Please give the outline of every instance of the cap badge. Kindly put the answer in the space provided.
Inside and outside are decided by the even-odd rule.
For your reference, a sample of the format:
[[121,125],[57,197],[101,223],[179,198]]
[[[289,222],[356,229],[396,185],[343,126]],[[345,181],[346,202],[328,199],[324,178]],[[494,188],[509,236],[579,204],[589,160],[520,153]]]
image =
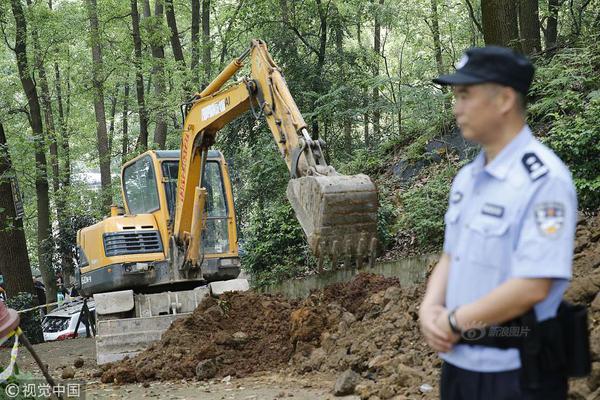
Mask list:
[[469,58],[466,54],[461,57],[461,58],[455,65],[455,67],[457,70],[462,68],[468,63],[469,59]]

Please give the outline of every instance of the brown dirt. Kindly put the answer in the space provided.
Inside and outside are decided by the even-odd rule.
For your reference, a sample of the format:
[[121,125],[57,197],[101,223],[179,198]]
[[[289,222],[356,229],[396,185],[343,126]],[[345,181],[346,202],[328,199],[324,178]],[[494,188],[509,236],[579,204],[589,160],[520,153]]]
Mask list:
[[584,400],[600,399],[600,264],[600,214],[595,217],[581,217],[578,223],[573,264],[573,279],[565,295],[566,300],[575,303],[588,305],[588,318],[590,330],[590,341],[592,357],[592,372],[590,376],[584,379],[578,379],[570,381],[570,399]]
[[[363,399],[418,398],[437,398],[440,360],[423,342],[418,325],[418,309],[424,290],[424,285],[402,288],[397,280],[361,273],[350,282],[334,284],[320,291],[314,291],[303,301],[292,301],[283,297],[250,292],[224,295],[220,300],[207,299],[191,316],[176,322],[163,336],[162,340],[135,358],[118,363],[106,369],[102,377],[102,382],[137,382],[194,378],[198,361],[214,360],[216,367],[215,378],[229,375],[241,377],[259,371],[277,371],[286,370],[295,374],[318,373],[340,373],[349,368],[359,373],[362,378],[355,392]],[[600,217],[581,220],[578,225],[573,271],[574,278],[566,296],[568,300],[589,305],[593,364],[591,377],[572,381],[569,399],[587,399],[600,398],[600,266]],[[420,387],[426,383],[433,389],[422,394]]]

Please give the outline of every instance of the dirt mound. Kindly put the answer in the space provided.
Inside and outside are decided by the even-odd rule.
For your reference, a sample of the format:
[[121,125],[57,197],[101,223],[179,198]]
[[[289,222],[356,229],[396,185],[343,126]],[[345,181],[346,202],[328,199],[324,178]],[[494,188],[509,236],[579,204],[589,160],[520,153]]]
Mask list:
[[280,295],[258,294],[254,292],[228,293],[218,299],[208,298],[188,317],[176,321],[163,335],[161,340],[133,358],[106,367],[101,381],[121,383],[194,378],[205,379],[230,375],[243,376],[259,371],[281,369],[298,349],[306,349],[306,343],[318,344],[322,333],[338,320],[334,308],[341,310],[341,306],[327,304],[333,297],[341,299],[353,309],[359,310],[369,291],[400,284],[398,280],[360,273],[352,282],[337,285],[330,291],[315,291],[308,298],[301,302],[289,300]]
[[[206,298],[191,316],[176,321],[163,335],[161,340],[133,358],[114,364],[103,373],[102,381],[121,383],[192,378],[198,375],[204,379],[225,375],[242,376],[258,371],[278,369],[288,361],[294,349],[289,339],[290,325],[290,315],[296,304],[278,295],[260,295],[253,292],[227,293],[218,299]],[[199,361],[210,360],[199,366]]]
[[592,356],[592,374],[586,379],[572,380],[570,387],[570,398],[577,399],[600,399],[600,214],[595,217],[581,217],[578,222],[573,263],[573,279],[565,295],[566,299],[574,303],[584,304],[588,305],[588,318],[590,329],[590,340]]

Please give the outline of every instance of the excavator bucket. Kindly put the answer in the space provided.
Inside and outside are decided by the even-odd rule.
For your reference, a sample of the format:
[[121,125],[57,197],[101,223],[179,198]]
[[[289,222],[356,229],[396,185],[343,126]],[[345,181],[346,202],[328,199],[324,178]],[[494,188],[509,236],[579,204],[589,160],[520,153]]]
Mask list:
[[324,259],[330,259],[334,267],[339,261],[343,261],[345,265],[355,262],[359,268],[366,258],[371,266],[376,257],[377,245],[377,217],[378,205],[377,192],[375,186],[367,175],[359,174],[351,176],[340,175],[322,176],[307,176],[289,180],[287,191],[287,196],[307,237],[310,248],[319,260],[320,268]]

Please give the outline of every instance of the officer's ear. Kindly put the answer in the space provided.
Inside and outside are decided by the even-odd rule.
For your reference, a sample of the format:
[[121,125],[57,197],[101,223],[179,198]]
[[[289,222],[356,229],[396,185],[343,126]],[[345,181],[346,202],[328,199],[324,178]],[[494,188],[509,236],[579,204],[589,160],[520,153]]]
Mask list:
[[496,96],[496,104],[498,111],[502,114],[508,114],[514,109],[520,110],[521,108],[519,96],[517,92],[513,88],[505,86],[498,85]]

